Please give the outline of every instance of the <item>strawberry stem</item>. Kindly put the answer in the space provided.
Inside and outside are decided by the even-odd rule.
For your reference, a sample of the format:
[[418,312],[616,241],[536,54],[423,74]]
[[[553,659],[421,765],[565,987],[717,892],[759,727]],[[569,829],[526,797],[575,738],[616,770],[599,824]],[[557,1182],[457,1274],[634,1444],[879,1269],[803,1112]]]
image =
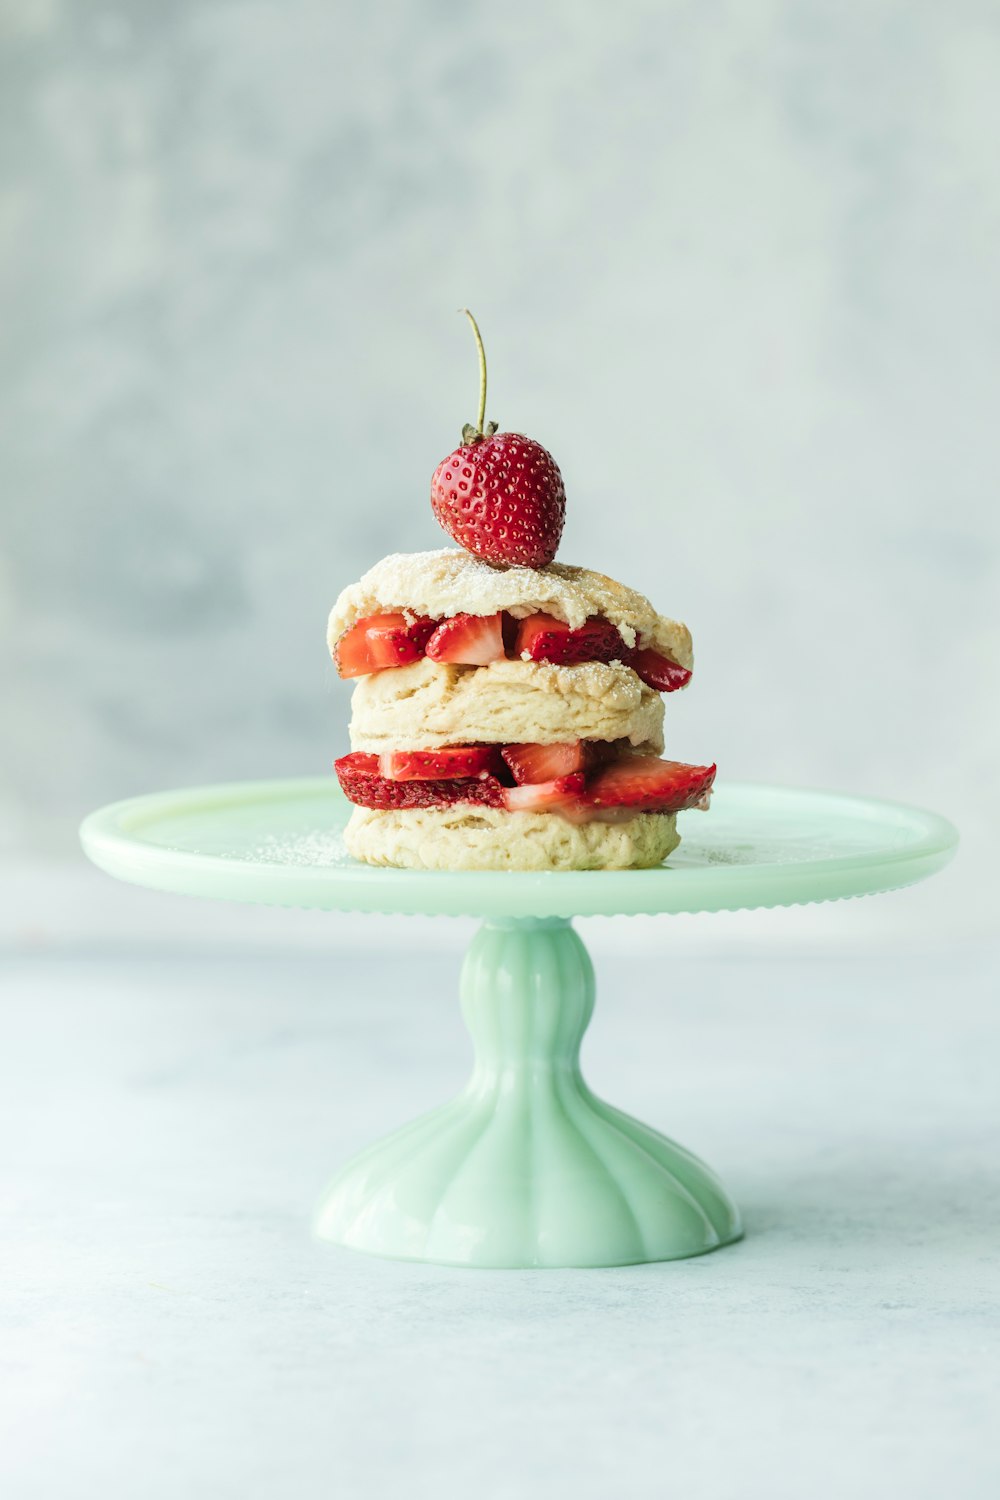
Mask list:
[[485,352],[483,343],[477,322],[469,309],[460,309],[468,319],[471,325],[477,346],[479,364],[480,386],[479,404],[477,424],[475,430],[475,438],[482,438],[484,434],[484,423],[486,404],[487,382],[487,374]]

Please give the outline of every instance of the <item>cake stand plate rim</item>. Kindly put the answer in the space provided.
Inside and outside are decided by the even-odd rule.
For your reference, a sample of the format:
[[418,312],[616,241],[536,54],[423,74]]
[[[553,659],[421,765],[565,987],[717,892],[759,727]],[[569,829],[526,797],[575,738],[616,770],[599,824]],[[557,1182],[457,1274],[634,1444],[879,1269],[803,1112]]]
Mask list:
[[[654,870],[571,872],[478,872],[420,871],[364,866],[341,852],[334,862],[323,862],[323,837],[333,840],[351,808],[331,776],[233,782],[163,791],[112,803],[89,814],[79,829],[84,852],[95,864],[119,879],[164,891],[265,904],[362,912],[519,918],[707,912],[796,905],[855,897],[903,887],[936,873],[955,855],[959,832],[941,815],[904,803],[821,790],[747,782],[722,782],[708,814],[681,813],[682,847]],[[813,857],[788,830],[805,829],[815,845],[862,844],[870,827],[870,847]],[[227,831],[252,845],[237,854],[191,844],[224,840]],[[313,804],[331,816],[319,826],[302,817]],[[766,836],[771,859],[753,858]],[[253,847],[247,820],[262,838]]]

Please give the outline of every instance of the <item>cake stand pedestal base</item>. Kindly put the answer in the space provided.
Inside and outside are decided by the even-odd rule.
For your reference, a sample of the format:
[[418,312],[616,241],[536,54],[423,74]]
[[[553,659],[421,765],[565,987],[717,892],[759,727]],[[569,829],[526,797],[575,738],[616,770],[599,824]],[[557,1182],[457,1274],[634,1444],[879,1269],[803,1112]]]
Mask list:
[[422,872],[362,865],[349,857],[340,836],[353,808],[329,777],[175,790],[117,802],[88,816],[80,831],[88,857],[118,878],[170,892],[330,910],[485,916],[462,973],[462,1001],[475,1046],[475,1069],[459,1098],[363,1153],[336,1177],[317,1216],[317,1233],[328,1240],[386,1256],[456,1265],[508,1267],[602,1266],[682,1258],[714,1249],[740,1237],[739,1214],[712,1173],[684,1149],[594,1097],[579,1074],[579,1046],[594,1006],[593,972],[584,947],[567,922],[570,916],[737,910],[842,898],[900,888],[941,870],[955,852],[958,834],[942,817],[899,804],[777,787],[724,785],[714,794],[711,817],[692,820],[680,851],[664,866],[651,870],[575,872]]
[[566,918],[508,918],[483,923],[466,957],[461,980],[462,1008],[474,1042],[475,1064],[469,1083],[457,1098],[365,1150],[338,1174],[325,1195],[315,1223],[318,1236],[356,1249],[392,1258],[481,1267],[596,1267],[667,1260],[697,1255],[734,1241],[742,1235],[738,1211],[710,1170],[685,1149],[594,1096],[579,1072],[579,1048],[594,1006],[594,974],[586,948]]

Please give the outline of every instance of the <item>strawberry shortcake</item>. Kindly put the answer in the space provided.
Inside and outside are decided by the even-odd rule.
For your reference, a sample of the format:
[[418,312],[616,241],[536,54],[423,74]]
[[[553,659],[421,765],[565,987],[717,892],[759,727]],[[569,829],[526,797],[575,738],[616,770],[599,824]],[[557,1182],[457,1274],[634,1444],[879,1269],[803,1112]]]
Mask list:
[[485,427],[485,362],[474,322],[480,357],[481,390],[478,427],[465,427],[462,446],[440,464],[431,484],[433,511],[460,548],[388,556],[341,593],[329,618],[328,643],[339,674],[354,681],[349,753],[334,763],[341,788],[355,807],[343,836],[352,855],[374,864],[441,870],[577,870],[645,868],[659,864],[678,844],[677,813],[707,806],[716,768],[663,759],[663,695],[685,688],[692,674],[691,640],[687,628],[657,613],[646,597],[597,572],[554,562],[566,507],[561,475],[551,455],[530,439]]

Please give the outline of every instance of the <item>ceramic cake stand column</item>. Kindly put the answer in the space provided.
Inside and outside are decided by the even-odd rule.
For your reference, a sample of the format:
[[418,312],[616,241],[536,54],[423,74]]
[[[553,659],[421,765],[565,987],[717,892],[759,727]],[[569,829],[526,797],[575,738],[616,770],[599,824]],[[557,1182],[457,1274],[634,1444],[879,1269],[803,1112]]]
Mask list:
[[694,1256],[740,1237],[739,1214],[710,1170],[682,1147],[595,1097],[581,1077],[578,1050],[594,1006],[594,974],[586,949],[566,918],[490,920],[478,931],[465,961],[461,983],[462,1007],[475,1047],[475,1064],[467,1086],[456,1099],[366,1150],[336,1176],[317,1218],[318,1234],[360,1250],[401,1258],[504,1267],[549,1266],[602,1266]]
[[691,1256],[728,1243],[741,1235],[738,1213],[711,1172],[686,1150],[593,1096],[581,1077],[578,1050],[594,1004],[593,970],[569,919],[573,915],[699,912],[793,904],[869,894],[910,884],[939,870],[953,854],[958,835],[940,816],[896,804],[779,788],[723,785],[714,793],[711,814],[684,817],[682,844],[666,865],[648,871],[545,873],[416,872],[365,867],[348,857],[339,833],[351,810],[331,777],[170,791],[118,803],[92,814],[80,830],[84,848],[95,863],[119,878],[167,891],[261,903],[367,912],[485,917],[465,962],[461,998],[476,1052],[472,1077],[458,1098],[367,1150],[342,1170],[323,1199],[316,1228],[325,1239],[383,1255],[472,1266],[601,1266]]

